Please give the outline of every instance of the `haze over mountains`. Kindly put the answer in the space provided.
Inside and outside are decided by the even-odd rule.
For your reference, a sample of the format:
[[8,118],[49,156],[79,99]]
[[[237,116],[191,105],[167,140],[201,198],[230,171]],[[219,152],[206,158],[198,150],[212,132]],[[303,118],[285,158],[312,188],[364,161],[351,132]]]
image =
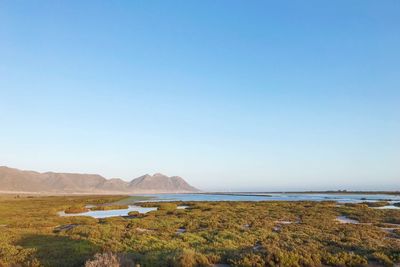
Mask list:
[[182,178],[178,176],[169,177],[159,173],[152,175],[147,174],[132,180],[131,182],[127,182],[121,179],[107,179],[100,175],[96,174],[63,173],[49,172],[40,173],[38,172],[21,170],[4,166],[0,166],[0,192],[54,193],[90,193],[103,194],[122,193],[126,194],[135,193],[186,193],[199,192],[198,189],[190,185]]

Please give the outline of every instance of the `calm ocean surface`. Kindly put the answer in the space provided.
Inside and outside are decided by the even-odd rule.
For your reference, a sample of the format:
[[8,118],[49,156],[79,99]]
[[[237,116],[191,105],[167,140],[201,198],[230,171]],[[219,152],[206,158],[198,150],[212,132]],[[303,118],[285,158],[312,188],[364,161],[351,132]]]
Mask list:
[[152,194],[140,195],[143,196],[155,197],[150,201],[325,201],[330,200],[342,203],[354,203],[366,201],[373,201],[386,200],[392,202],[400,202],[400,195],[370,194],[318,194],[296,193],[288,193],[290,194],[280,193],[263,194],[255,193],[247,193],[245,194],[239,194],[235,195],[227,194]]

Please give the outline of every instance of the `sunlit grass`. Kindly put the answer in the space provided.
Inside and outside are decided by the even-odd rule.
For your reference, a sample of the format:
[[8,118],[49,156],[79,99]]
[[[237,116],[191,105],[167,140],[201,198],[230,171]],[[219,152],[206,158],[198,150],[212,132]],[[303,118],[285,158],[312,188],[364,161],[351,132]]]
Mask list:
[[[108,251],[124,255],[142,266],[191,266],[223,263],[235,266],[317,266],[321,265],[344,266],[360,266],[370,263],[389,265],[400,260],[399,230],[384,231],[382,227],[391,227],[395,224],[400,224],[400,211],[373,209],[364,204],[337,206],[335,202],[202,202],[146,203],[145,206],[158,206],[158,210],[137,216],[100,219],[80,216],[76,217],[60,217],[56,213],[72,206],[98,205],[108,207],[115,205],[126,205],[122,196],[78,196],[34,197],[35,198],[3,196],[0,201],[0,265],[7,266],[20,263],[39,264],[46,266],[81,266],[97,252]],[[344,216],[359,221],[360,225],[337,223],[336,216]],[[132,204],[144,198],[130,197],[127,201]],[[188,205],[187,209],[182,210],[176,209],[177,205]]]

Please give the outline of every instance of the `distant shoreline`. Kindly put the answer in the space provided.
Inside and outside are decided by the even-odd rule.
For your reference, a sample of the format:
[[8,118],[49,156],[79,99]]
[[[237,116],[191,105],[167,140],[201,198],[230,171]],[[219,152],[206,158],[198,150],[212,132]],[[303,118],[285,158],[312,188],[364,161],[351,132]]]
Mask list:
[[387,195],[400,195],[400,191],[273,191],[269,192],[200,192],[195,194],[217,195],[229,195],[252,196],[271,196],[271,194],[330,194],[334,195],[335,194],[346,195],[363,194],[378,195],[382,194]]
[[340,195],[361,195],[365,194],[372,195],[400,195],[400,191],[282,191],[260,192],[194,192],[162,192],[164,193],[150,192],[149,193],[141,192],[132,193],[126,192],[63,192],[40,192],[18,191],[4,191],[0,190],[0,195],[25,195],[48,196],[67,196],[92,195],[96,196],[109,195],[132,196],[139,195],[152,195],[175,194],[188,194],[211,195],[229,195],[234,196],[273,197],[274,194],[317,194]]

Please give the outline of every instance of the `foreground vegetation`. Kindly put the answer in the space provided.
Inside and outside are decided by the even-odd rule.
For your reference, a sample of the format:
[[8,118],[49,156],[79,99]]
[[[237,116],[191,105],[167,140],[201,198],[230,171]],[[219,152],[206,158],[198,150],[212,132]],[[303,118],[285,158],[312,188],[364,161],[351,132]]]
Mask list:
[[[0,266],[85,266],[133,266],[209,266],[220,263],[236,266],[363,266],[369,264],[388,266],[400,262],[400,210],[374,209],[365,204],[338,205],[334,202],[197,202],[175,203],[146,203],[145,206],[159,206],[158,210],[144,214],[133,213],[126,217],[117,217],[105,219],[96,219],[89,217],[59,217],[56,212],[73,207],[84,207],[88,205],[97,205],[102,207],[107,203],[114,205],[123,205],[128,204],[119,196],[29,197],[5,197],[0,197]],[[357,221],[361,224],[343,224],[335,220],[340,215]],[[176,209],[177,205],[187,205],[188,209]]]

